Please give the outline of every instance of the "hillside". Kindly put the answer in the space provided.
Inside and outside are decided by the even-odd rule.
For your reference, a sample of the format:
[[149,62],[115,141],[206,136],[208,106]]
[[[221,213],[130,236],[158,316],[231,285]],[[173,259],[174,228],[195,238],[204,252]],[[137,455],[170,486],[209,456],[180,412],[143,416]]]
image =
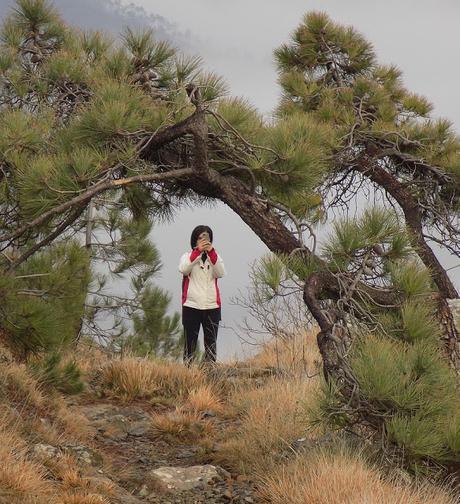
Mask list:
[[289,342],[267,345],[250,361],[220,365],[213,369],[187,368],[175,363],[133,358],[111,358],[99,349],[81,345],[76,354],[86,382],[85,390],[78,395],[66,396],[40,385],[25,365],[15,363],[7,350],[2,350],[0,368],[2,401],[0,407],[0,502],[7,504],[55,504],[226,503],[337,504],[350,503],[453,504],[459,501],[445,489],[415,482],[406,471],[378,465],[349,436],[322,432],[309,426],[318,386],[317,357],[312,335],[308,334]]

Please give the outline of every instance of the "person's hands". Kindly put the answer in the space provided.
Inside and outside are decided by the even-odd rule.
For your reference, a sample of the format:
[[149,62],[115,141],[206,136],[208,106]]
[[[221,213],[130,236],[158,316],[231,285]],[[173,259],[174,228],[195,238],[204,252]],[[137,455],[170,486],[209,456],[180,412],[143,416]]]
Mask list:
[[204,251],[208,251],[212,249],[212,244],[205,238],[201,238],[197,240],[197,247],[200,252]]

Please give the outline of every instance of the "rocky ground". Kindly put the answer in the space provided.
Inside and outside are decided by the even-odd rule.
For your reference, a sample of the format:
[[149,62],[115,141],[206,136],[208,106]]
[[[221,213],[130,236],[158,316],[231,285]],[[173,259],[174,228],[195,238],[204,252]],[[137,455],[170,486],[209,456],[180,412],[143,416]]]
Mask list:
[[[254,483],[245,476],[231,473],[219,466],[211,464],[214,446],[188,441],[168,440],[161,436],[155,436],[151,428],[151,414],[175,410],[173,406],[140,402],[125,404],[106,399],[96,400],[74,402],[71,407],[86,417],[94,432],[91,446],[70,445],[54,446],[38,444],[34,447],[35,455],[45,458],[58,458],[68,452],[77,456],[88,480],[96,489],[102,485],[112,488],[113,502],[127,504],[151,503],[156,504],[234,503],[247,504],[261,502]],[[217,432],[223,433],[234,425],[235,420],[227,420],[220,418],[211,411],[203,413]]]

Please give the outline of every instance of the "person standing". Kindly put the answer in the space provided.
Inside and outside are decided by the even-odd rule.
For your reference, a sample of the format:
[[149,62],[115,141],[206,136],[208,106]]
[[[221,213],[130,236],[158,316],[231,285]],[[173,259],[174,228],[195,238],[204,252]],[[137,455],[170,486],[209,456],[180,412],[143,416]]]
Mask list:
[[183,359],[185,364],[189,366],[194,358],[201,325],[203,327],[204,343],[205,352],[204,357],[204,362],[216,362],[216,347],[218,328],[221,317],[221,299],[217,280],[226,274],[223,260],[213,246],[213,233],[210,227],[205,225],[199,225],[193,229],[190,239],[191,251],[184,253],[181,257],[179,263],[179,270],[182,275],[182,324],[184,328],[184,352]]

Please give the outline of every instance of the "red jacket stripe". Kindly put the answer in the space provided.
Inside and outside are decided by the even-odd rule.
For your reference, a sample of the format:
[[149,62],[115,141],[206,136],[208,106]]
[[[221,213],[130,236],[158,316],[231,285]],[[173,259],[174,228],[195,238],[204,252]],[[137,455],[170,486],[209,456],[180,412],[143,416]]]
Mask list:
[[189,276],[185,276],[183,277],[182,292],[182,304],[184,304],[187,298],[187,294],[189,282]]
[[221,302],[219,289],[217,283],[217,278],[215,278],[215,285],[216,297],[216,301],[219,307],[220,305],[221,307]]

